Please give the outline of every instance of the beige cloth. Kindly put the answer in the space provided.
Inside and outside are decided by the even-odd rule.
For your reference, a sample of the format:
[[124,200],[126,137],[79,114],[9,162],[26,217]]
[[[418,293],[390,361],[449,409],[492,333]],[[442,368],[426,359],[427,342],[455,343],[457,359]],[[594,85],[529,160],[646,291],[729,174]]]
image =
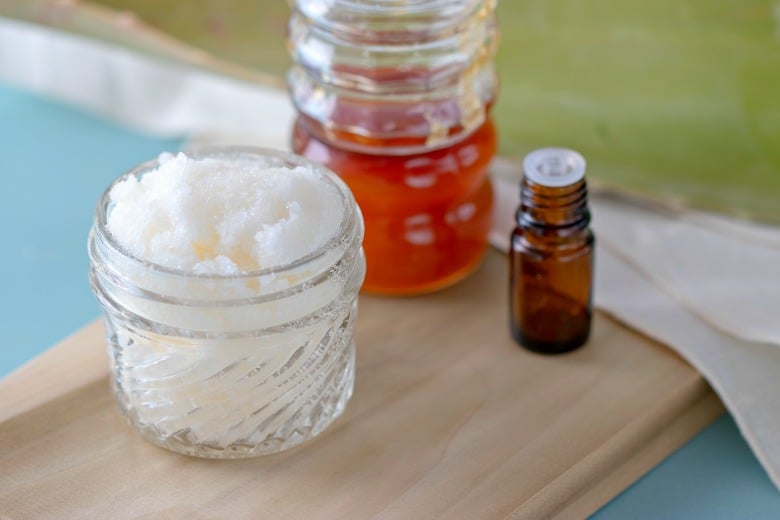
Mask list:
[[[595,304],[629,325],[672,347],[701,372],[726,404],[754,452],[775,484],[780,487],[780,384],[780,325],[775,317],[780,310],[780,230],[696,212],[658,212],[611,196],[593,195],[592,204],[597,243]],[[251,143],[285,147],[293,112],[284,92],[265,89],[171,64],[163,63],[115,48],[46,29],[0,19],[0,80],[71,102],[139,129],[158,135],[190,135],[196,140]],[[519,170],[498,160],[495,167],[496,223],[491,239],[496,246],[505,250],[518,200]]]
[[[748,443],[776,486],[780,488],[780,323],[775,317],[780,308],[780,229],[755,225],[697,212],[663,213],[647,209],[607,194],[591,194],[591,205],[597,244],[594,298],[597,306],[634,328],[673,348],[703,374],[733,416]],[[519,203],[519,170],[499,161],[493,175],[496,195],[495,220],[497,224],[490,238],[494,245],[506,251],[516,209]]]

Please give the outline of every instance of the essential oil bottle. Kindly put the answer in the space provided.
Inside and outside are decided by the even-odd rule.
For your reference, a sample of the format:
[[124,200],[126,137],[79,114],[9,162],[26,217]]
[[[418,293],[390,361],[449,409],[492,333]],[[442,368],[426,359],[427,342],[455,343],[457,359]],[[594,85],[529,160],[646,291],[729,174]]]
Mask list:
[[521,186],[521,204],[516,214],[516,227],[511,237],[510,260],[510,324],[513,337],[522,346],[533,351],[550,354],[571,351],[581,346],[588,340],[591,326],[594,236],[589,228],[590,216],[585,176],[586,162],[578,152],[561,148],[543,148],[530,153],[524,160],[524,174]]

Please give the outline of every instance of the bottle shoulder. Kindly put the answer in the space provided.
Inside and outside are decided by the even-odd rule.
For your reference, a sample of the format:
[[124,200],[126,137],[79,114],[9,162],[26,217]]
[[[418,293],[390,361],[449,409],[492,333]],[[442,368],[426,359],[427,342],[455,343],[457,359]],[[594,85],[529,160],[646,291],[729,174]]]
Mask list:
[[510,246],[513,254],[524,254],[539,257],[554,257],[562,259],[572,258],[592,254],[595,247],[595,235],[589,227],[573,230],[563,233],[559,230],[554,230],[546,234],[516,226],[511,235]]

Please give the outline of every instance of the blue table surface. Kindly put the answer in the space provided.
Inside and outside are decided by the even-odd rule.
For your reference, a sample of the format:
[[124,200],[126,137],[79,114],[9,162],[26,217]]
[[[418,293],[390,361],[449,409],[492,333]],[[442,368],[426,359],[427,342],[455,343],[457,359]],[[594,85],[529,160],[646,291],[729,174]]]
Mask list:
[[[70,107],[0,84],[0,173],[6,185],[0,191],[0,223],[3,240],[0,268],[6,275],[0,307],[0,318],[6,340],[0,351],[0,378],[98,316],[99,312],[88,287],[86,241],[94,206],[102,190],[119,174],[165,150],[177,150],[181,140],[148,137]],[[597,519],[751,519],[780,518],[780,497],[743,440],[731,418],[725,415],[647,474],[593,516]]]

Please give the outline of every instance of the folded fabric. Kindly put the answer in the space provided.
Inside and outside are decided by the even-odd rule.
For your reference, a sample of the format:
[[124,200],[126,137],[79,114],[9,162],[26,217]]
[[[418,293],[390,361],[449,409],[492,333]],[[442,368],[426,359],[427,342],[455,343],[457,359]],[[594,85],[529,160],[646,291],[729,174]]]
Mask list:
[[[780,229],[764,226],[757,226],[697,212],[654,211],[610,194],[592,193],[591,204],[597,247],[594,297],[596,306],[643,333],[671,347],[703,374],[733,416],[748,443],[776,486],[780,488],[780,378],[780,327],[772,316],[780,307],[780,250],[777,246]],[[493,177],[496,201],[491,242],[501,250],[508,251],[508,238],[514,225],[514,213],[519,204],[520,173],[516,166],[498,160],[494,166]],[[767,341],[750,341],[758,337]]]
[[0,18],[0,80],[82,107],[141,131],[160,136],[194,136],[244,139],[249,136],[279,145],[280,137],[288,135],[291,118],[291,110],[286,92],[238,81],[181,65],[157,60],[114,46],[38,26]]
[[[735,338],[780,346],[780,327],[775,318],[780,307],[780,228],[750,223],[696,211],[671,208],[597,190],[591,190],[593,226],[597,231],[598,246],[608,249],[652,281],[653,285],[667,293],[678,303],[716,329]],[[493,175],[496,184],[495,227],[492,236],[493,244],[504,251],[508,249],[508,236],[514,225],[514,213],[519,203],[519,186],[521,174],[516,165],[498,159],[494,164]]]

